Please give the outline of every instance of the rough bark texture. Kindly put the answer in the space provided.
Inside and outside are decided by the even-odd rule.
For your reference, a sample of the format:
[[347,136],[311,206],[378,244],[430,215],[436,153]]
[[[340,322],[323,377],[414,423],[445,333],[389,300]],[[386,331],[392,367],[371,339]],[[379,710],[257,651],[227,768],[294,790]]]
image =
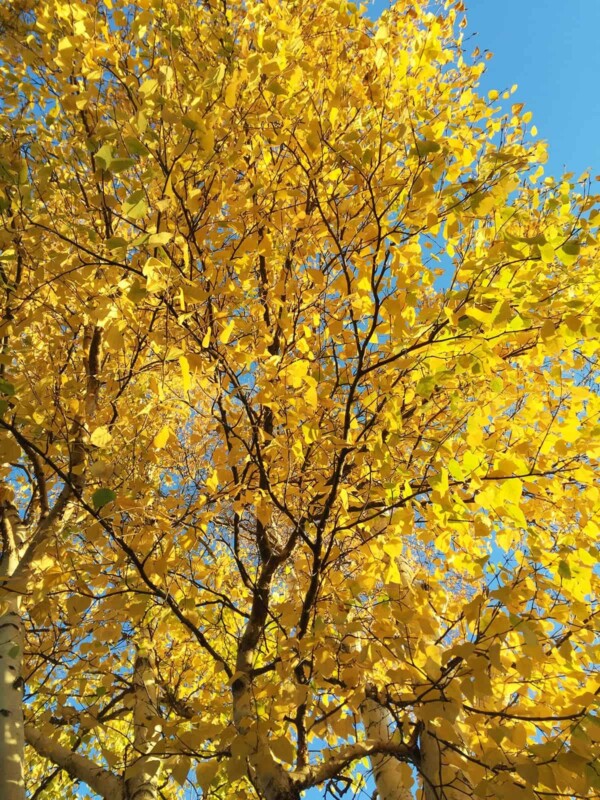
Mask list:
[[444,778],[443,771],[442,752],[436,738],[425,730],[420,738],[420,772],[423,779],[423,789],[425,800],[441,800],[447,796],[444,787]]
[[419,747],[420,753],[420,763],[419,768],[423,781],[423,791],[425,800],[462,800],[473,795],[472,787],[461,772],[449,766],[445,758],[445,746],[438,741],[433,730],[425,728],[421,734]]

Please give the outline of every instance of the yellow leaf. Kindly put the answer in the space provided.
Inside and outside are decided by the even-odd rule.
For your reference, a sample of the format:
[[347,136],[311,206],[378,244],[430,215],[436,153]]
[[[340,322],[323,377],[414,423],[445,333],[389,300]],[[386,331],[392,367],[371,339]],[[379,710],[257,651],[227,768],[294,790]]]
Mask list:
[[174,234],[165,231],[158,233],[152,234],[148,239],[146,244],[150,247],[154,247],[163,245],[169,242]]
[[403,583],[396,559],[391,558],[388,566],[384,575],[384,582],[388,584],[392,583],[397,584],[401,584]]
[[166,444],[169,438],[170,434],[170,429],[168,425],[165,425],[154,438],[153,443],[155,449],[162,449]]
[[179,356],[179,363],[181,368],[182,376],[182,381],[184,392],[189,392],[191,385],[191,381],[189,364],[188,359],[184,356]]
[[285,737],[279,737],[281,738],[274,739],[269,742],[269,746],[276,758],[286,763],[293,764],[296,756],[296,749],[292,743]]
[[221,343],[226,344],[228,343],[231,337],[232,333],[234,329],[235,323],[232,318],[227,324],[221,333],[220,338]]
[[196,766],[196,781],[205,794],[207,794],[211,784],[216,776],[219,769],[220,763],[215,759],[201,762]]
[[90,437],[90,440],[93,445],[100,448],[105,447],[111,442],[112,438],[110,431],[107,426],[100,426],[93,431]]
[[318,396],[316,386],[310,385],[305,388],[304,397],[308,405],[313,408],[317,408],[318,404]]
[[301,359],[294,362],[288,365],[285,370],[285,375],[289,385],[294,388],[299,388],[303,383],[305,377],[306,377],[309,367],[309,362]]
[[207,488],[211,491],[217,491],[219,484],[219,478],[217,470],[213,470],[209,478],[207,479],[206,484]]
[[225,104],[229,109],[233,109],[235,105],[236,101],[236,93],[237,87],[236,83],[233,81],[228,84],[225,93]]
[[539,246],[540,254],[541,258],[544,263],[552,263],[555,259],[555,252],[553,246],[550,244],[546,243]]
[[543,340],[547,340],[553,338],[556,334],[556,328],[551,320],[546,320],[543,324],[540,329],[540,333]]

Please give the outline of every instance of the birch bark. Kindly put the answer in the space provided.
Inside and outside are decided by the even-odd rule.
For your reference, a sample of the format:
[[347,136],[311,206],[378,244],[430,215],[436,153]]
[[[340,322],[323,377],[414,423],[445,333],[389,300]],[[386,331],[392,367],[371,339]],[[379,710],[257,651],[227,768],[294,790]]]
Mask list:
[[161,727],[158,721],[158,691],[152,661],[148,652],[142,648],[138,648],[134,668],[134,701],[133,712],[134,734],[134,747],[137,758],[126,774],[127,800],[158,800],[158,778],[161,762],[160,756],[152,756],[151,752],[161,737]]
[[[24,800],[25,794],[23,761],[24,751],[24,725],[22,701],[23,695],[23,657],[24,633],[20,605],[20,596],[7,591],[4,600],[0,601],[0,693],[0,796],[5,800]],[[26,530],[13,506],[6,502],[2,509],[1,523],[3,543],[3,557],[0,563],[0,580],[10,579],[17,569],[25,546]]]
[[[370,757],[372,769],[379,800],[414,800],[410,787],[405,785],[400,761],[392,755],[378,754]],[[361,705],[361,715],[365,730],[368,739],[381,742],[391,742],[396,723],[389,711],[374,699],[366,698]]]

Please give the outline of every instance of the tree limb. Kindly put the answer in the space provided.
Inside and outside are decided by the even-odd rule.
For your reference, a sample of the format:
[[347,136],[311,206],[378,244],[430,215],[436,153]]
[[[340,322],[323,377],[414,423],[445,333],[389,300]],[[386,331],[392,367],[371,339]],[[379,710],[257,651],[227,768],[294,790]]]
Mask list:
[[28,744],[34,748],[38,754],[46,758],[66,772],[73,779],[85,783],[105,800],[125,800],[124,787],[122,781],[111,772],[99,766],[86,756],[76,753],[42,733],[36,728],[31,725],[25,725],[25,738]]

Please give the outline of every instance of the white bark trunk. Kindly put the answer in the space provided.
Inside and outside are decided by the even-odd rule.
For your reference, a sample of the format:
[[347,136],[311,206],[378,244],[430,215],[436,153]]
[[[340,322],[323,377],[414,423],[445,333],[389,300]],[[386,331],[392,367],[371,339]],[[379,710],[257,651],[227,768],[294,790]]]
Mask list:
[[267,617],[268,592],[273,570],[264,572],[261,578],[262,585],[256,588],[251,613],[238,647],[236,662],[236,678],[232,684],[233,721],[237,731],[246,741],[248,752],[247,761],[248,775],[260,797],[264,800],[299,800],[300,794],[288,773],[280,763],[276,761],[265,738],[258,733],[257,711],[253,695],[252,676],[252,663],[257,645],[263,633]]
[[[405,785],[400,761],[392,755],[379,754],[370,757],[372,769],[379,800],[414,800],[410,788]],[[383,742],[391,742],[396,723],[389,711],[374,699],[366,698],[361,705],[361,715],[365,730],[368,739]]]
[[160,756],[150,754],[160,738],[161,726],[157,720],[158,714],[158,693],[152,661],[148,651],[140,647],[138,650],[134,666],[134,702],[133,711],[134,733],[134,748],[137,759],[126,771],[127,800],[156,800],[158,793],[157,785],[161,762]]
[[448,765],[445,755],[446,746],[437,741],[434,729],[428,730],[426,726],[420,737],[420,762],[419,769],[422,780],[424,800],[461,800],[472,796],[472,788],[462,772]]
[[442,757],[441,749],[435,737],[425,730],[421,735],[420,744],[420,773],[422,778],[423,788],[423,795],[426,800],[441,800],[445,797],[444,788]]
[[[24,769],[24,725],[22,699],[23,693],[23,662],[24,632],[20,604],[20,596],[10,592],[10,586],[0,600],[0,795],[3,800],[25,800]],[[12,504],[4,504],[0,523],[2,528],[3,550],[0,566],[0,579],[9,579],[15,573],[25,546],[26,530]]]
[[68,773],[75,780],[85,783],[96,793],[106,800],[126,800],[122,780],[86,757],[75,752],[47,736],[32,726],[27,726],[25,730],[25,737],[28,743],[40,754]]
[[[262,800],[299,800],[300,794],[295,788],[291,779],[286,770],[275,759],[266,741],[256,731],[256,712],[249,678],[245,675],[237,678],[232,687],[234,699],[233,712],[234,722],[240,736],[245,736],[248,749],[247,763],[251,780]],[[238,657],[238,666],[244,662]]]
[[7,607],[4,613],[0,615],[0,797],[4,800],[25,800],[24,771],[23,767],[24,751],[24,729],[22,699],[22,666],[24,637],[18,598],[12,597],[6,603]]

